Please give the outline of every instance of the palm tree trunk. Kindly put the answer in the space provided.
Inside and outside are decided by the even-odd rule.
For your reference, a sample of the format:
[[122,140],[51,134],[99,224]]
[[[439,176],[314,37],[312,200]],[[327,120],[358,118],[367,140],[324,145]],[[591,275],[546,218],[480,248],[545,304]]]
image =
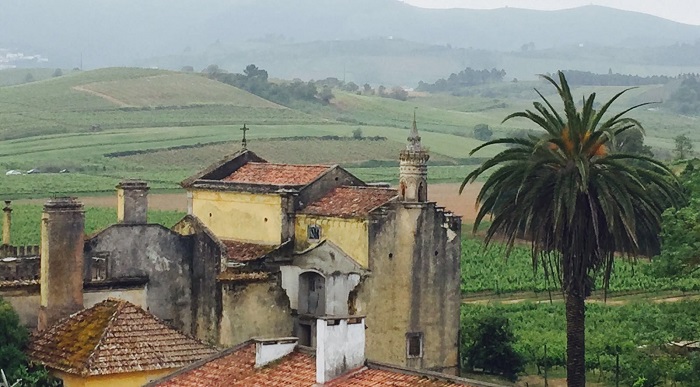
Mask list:
[[567,347],[567,383],[568,387],[585,387],[586,382],[585,365],[585,298],[580,291],[570,291],[566,296],[566,313]]

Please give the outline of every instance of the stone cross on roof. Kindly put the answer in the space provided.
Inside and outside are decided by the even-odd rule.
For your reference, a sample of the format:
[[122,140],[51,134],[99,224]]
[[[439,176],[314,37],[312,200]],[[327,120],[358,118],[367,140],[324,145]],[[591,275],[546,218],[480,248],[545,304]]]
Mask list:
[[243,150],[246,150],[247,148],[246,132],[251,129],[246,127],[246,124],[244,124],[244,126],[239,130],[243,131],[242,146]]

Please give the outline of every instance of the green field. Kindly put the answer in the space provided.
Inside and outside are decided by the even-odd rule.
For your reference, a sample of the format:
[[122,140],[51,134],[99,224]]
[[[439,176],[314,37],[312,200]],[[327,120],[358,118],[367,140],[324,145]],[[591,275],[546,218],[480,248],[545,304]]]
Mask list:
[[[273,162],[340,164],[367,181],[397,181],[396,156],[406,140],[415,106],[423,143],[432,150],[430,177],[433,182],[458,182],[481,161],[499,151],[499,147],[483,150],[470,159],[469,151],[483,142],[472,138],[473,125],[484,123],[493,128],[495,138],[532,126],[523,120],[500,121],[509,113],[529,107],[536,95],[532,88],[536,87],[552,98],[550,87],[542,82],[503,83],[475,88],[473,95],[462,97],[443,95],[415,94],[406,101],[334,91],[335,97],[328,106],[317,103],[295,103],[293,108],[283,107],[231,86],[208,79],[200,74],[133,68],[112,68],[84,72],[67,70],[62,77],[51,77],[52,70],[36,68],[36,82],[0,87],[0,171],[37,169],[47,172],[69,169],[67,175],[45,174],[34,176],[0,176],[0,193],[9,198],[46,197],[56,194],[111,192],[116,181],[122,178],[145,178],[158,190],[176,189],[178,182],[210,163],[238,150],[242,123],[249,126],[250,149]],[[695,141],[700,140],[694,129],[695,118],[672,115],[658,109],[638,110],[636,115],[647,127],[647,141],[661,156],[670,155],[675,134],[686,133]],[[620,108],[661,94],[662,86],[645,86],[632,91],[620,101]],[[595,91],[607,98],[622,88],[616,87],[576,88],[575,95]],[[358,127],[365,137],[386,137],[383,143],[347,140]],[[7,85],[26,72],[0,73]],[[313,139],[322,136],[337,136],[343,138],[336,141]]]
[[[38,245],[40,242],[40,232],[42,205],[23,204],[21,205],[13,205],[12,219],[11,238],[13,245]],[[116,209],[112,208],[98,207],[86,207],[85,212],[85,233],[88,235],[101,230],[117,222],[117,216]],[[166,227],[171,227],[182,218],[186,214],[175,211],[167,211],[149,210],[148,215],[148,219],[149,223],[161,224]],[[4,221],[0,219],[0,225]]]

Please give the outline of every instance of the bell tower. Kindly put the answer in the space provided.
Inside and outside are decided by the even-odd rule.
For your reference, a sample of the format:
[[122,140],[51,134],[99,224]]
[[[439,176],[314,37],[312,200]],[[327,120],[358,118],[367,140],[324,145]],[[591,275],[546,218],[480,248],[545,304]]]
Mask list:
[[429,159],[428,149],[423,147],[421,143],[421,138],[417,129],[415,109],[412,126],[406,149],[401,151],[400,157],[399,196],[401,201],[408,202],[427,202],[427,163]]

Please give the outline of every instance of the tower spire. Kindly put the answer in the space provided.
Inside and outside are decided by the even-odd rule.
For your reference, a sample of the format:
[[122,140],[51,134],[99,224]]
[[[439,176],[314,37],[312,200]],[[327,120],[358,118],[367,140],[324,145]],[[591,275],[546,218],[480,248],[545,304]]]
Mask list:
[[410,202],[427,202],[427,164],[429,157],[428,150],[422,146],[420,137],[417,127],[416,112],[417,108],[414,108],[413,122],[406,149],[401,151],[400,156],[399,196],[401,201]]
[[423,150],[421,143],[421,138],[418,132],[417,126],[416,115],[417,107],[414,107],[414,110],[412,126],[410,134],[408,138],[407,150],[415,152]]

